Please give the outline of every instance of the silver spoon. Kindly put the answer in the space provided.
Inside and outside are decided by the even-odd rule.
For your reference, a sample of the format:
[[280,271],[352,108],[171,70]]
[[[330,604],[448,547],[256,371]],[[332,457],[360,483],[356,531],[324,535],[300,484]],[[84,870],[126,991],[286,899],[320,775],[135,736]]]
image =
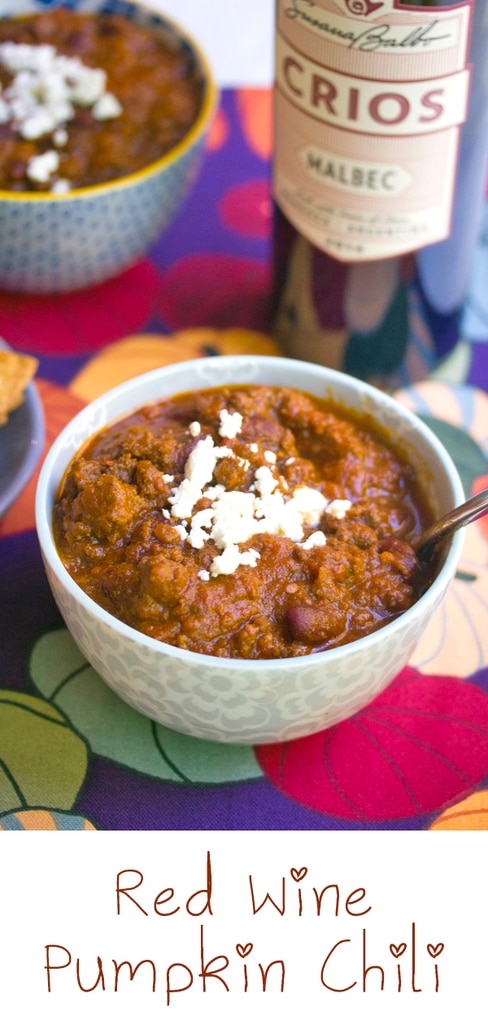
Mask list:
[[488,487],[474,496],[439,519],[423,533],[416,546],[416,554],[420,561],[426,561],[432,554],[437,545],[452,533],[488,513]]

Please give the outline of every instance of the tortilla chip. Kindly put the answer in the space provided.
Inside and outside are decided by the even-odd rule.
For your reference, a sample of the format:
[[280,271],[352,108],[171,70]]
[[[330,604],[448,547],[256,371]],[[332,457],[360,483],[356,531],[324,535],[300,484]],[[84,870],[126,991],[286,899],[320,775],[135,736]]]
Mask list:
[[32,379],[38,367],[38,360],[33,357],[8,350],[0,349],[0,426],[6,423],[10,412],[22,404],[26,387]]

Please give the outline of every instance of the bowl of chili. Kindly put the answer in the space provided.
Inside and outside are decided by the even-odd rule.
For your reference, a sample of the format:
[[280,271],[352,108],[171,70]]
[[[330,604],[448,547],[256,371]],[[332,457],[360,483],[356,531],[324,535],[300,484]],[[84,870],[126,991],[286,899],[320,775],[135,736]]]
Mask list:
[[0,287],[22,292],[49,293],[74,290],[97,284],[125,270],[143,254],[173,220],[189,192],[204,155],[206,138],[217,104],[217,90],[210,67],[197,42],[173,22],[135,0],[14,0],[0,1]]
[[455,534],[431,567],[415,565],[414,542],[425,525],[463,500],[463,487],[446,448],[422,421],[387,394],[359,380],[324,367],[273,356],[218,356],[169,365],[123,383],[86,406],[57,437],[42,465],[36,495],[36,524],[43,561],[54,598],[77,645],[104,681],[128,703],[143,714],[171,728],[199,738],[237,744],[278,742],[317,732],[348,718],[374,699],[404,667],[453,578],[461,552],[462,534]]

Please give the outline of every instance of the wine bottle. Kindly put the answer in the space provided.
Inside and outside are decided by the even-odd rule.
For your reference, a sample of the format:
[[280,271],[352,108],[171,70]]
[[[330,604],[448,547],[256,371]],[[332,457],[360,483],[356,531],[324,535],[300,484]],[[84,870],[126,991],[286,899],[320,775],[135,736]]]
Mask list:
[[488,162],[488,0],[461,0],[457,4],[392,0],[276,0],[276,69],[274,93],[275,130],[273,168],[274,228],[273,333],[286,355],[332,366],[388,388],[421,379],[451,351],[459,339],[459,322],[480,229]]

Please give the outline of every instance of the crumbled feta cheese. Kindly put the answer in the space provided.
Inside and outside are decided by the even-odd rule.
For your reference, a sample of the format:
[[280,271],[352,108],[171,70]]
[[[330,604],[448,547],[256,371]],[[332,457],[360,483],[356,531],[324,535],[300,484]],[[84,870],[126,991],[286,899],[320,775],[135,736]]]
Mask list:
[[229,544],[223,551],[221,555],[216,556],[211,563],[210,572],[212,576],[233,574],[240,565],[248,565],[255,566],[260,554],[252,549],[241,553],[237,545]]
[[254,503],[254,495],[248,492],[228,491],[223,494],[214,502],[212,510],[212,523],[211,538],[219,548],[223,549],[229,544],[246,543],[256,531],[256,526],[253,515]]
[[[260,554],[254,549],[240,550],[254,536],[265,533],[286,537],[307,549],[326,545],[326,537],[322,530],[315,530],[304,540],[305,530],[318,524],[325,510],[342,519],[351,503],[341,499],[328,502],[320,490],[306,485],[299,485],[288,495],[290,489],[275,467],[276,455],[267,450],[263,453],[268,463],[257,466],[249,491],[227,490],[224,485],[211,483],[218,460],[227,457],[236,458],[249,469],[249,461],[238,456],[226,445],[215,445],[212,436],[208,435],[198,441],[188,457],[185,466],[185,476],[168,498],[172,519],[179,520],[178,533],[195,549],[201,549],[210,540],[218,551],[208,570],[201,570],[198,577],[203,580],[223,574],[231,574],[241,565],[255,566]],[[223,410],[220,415],[221,435],[228,437],[242,427],[242,416]],[[194,507],[204,497],[210,505],[192,514]],[[200,424],[195,422],[189,429],[196,437],[200,432]],[[260,450],[254,442],[249,448]]]
[[188,536],[189,541],[192,547],[197,549],[202,548],[209,539],[209,534],[207,531],[212,527],[212,508],[207,508],[200,511],[193,516],[190,529]]
[[300,545],[305,549],[312,549],[312,548],[325,546],[326,542],[326,537],[323,531],[315,531],[309,535],[309,537]]
[[173,516],[180,519],[191,516],[194,505],[202,496],[204,485],[211,482],[217,460],[216,451],[212,437],[209,435],[198,442],[190,454],[185,465],[185,477],[169,499],[172,509]]
[[66,129],[61,126],[54,131],[53,136],[53,141],[56,146],[59,147],[65,146],[68,141],[68,133]]
[[[53,146],[64,146],[68,139],[66,124],[75,117],[75,105],[89,107],[96,120],[118,117],[123,110],[117,98],[106,90],[106,74],[104,70],[84,65],[79,58],[58,54],[54,46],[47,44],[33,45],[6,41],[0,44],[0,64],[12,77],[2,92],[0,103],[0,123],[10,123],[22,138],[30,141],[51,135]],[[27,173],[31,180],[47,184],[58,168],[51,156],[45,160],[46,152],[30,160]],[[52,190],[58,192],[69,191],[69,186],[59,181],[52,182]]]
[[240,564],[243,565],[247,565],[254,568],[260,558],[260,554],[255,549],[251,548],[241,553]]
[[289,504],[295,509],[302,519],[304,525],[313,526],[318,520],[327,507],[327,501],[321,492],[316,489],[303,485],[296,487],[290,500]]
[[202,509],[193,516],[191,524],[192,528],[196,527],[203,528],[210,528],[212,524],[212,518],[213,516],[212,507]]
[[106,82],[106,74],[104,70],[85,66],[75,58],[71,58],[65,66],[68,73],[68,78],[71,82],[70,96],[73,102],[86,107],[92,106],[104,95]]
[[346,499],[332,499],[327,506],[327,514],[335,518],[340,519],[344,518],[345,514],[351,507],[351,501]]
[[258,453],[259,449],[258,443],[254,442],[249,445],[249,450],[253,453]]
[[205,489],[203,493],[203,497],[213,501],[218,497],[225,492],[225,485],[217,484],[212,486]]
[[209,534],[201,527],[192,526],[188,534],[188,539],[192,548],[197,549],[201,549],[209,539]]
[[192,421],[189,426],[189,430],[192,436],[198,436],[201,432],[201,424],[197,421]]
[[52,184],[50,188],[51,193],[56,194],[65,194],[71,191],[71,186],[69,181],[65,179],[56,179]]
[[29,178],[33,181],[43,184],[48,182],[51,176],[59,168],[59,156],[55,151],[49,150],[41,154],[33,157],[29,160],[26,173]]
[[265,495],[270,494],[275,490],[278,485],[278,481],[271,471],[267,466],[260,466],[255,473],[255,490],[264,496]]
[[218,456],[217,455],[213,439],[210,434],[199,441],[190,453],[185,466],[185,473],[187,478],[200,493],[205,485],[211,481],[215,468]]
[[211,576],[233,574],[240,564],[240,557],[241,553],[236,544],[228,544],[221,555],[216,556],[211,563],[210,572]]
[[241,414],[237,412],[230,412],[226,409],[222,409],[219,415],[220,421],[220,426],[219,433],[221,437],[235,438],[240,431],[242,426],[242,422],[243,418]]
[[174,475],[170,474],[163,474],[163,482],[168,483],[172,483],[174,480]]
[[210,573],[206,570],[203,569],[198,572],[198,577],[203,581],[209,581],[210,579]]
[[22,137],[27,140],[34,140],[50,133],[56,128],[56,122],[54,116],[48,109],[38,108],[24,118],[20,127],[19,132]]
[[0,44],[0,60],[11,72],[15,73],[23,71],[46,70],[51,65],[56,53],[54,46],[47,44],[41,44],[37,46],[33,46],[25,43],[18,43],[6,41]]
[[118,117],[122,114],[122,106],[116,97],[110,93],[105,93],[100,96],[92,106],[92,111],[93,117],[97,120],[106,120]]

